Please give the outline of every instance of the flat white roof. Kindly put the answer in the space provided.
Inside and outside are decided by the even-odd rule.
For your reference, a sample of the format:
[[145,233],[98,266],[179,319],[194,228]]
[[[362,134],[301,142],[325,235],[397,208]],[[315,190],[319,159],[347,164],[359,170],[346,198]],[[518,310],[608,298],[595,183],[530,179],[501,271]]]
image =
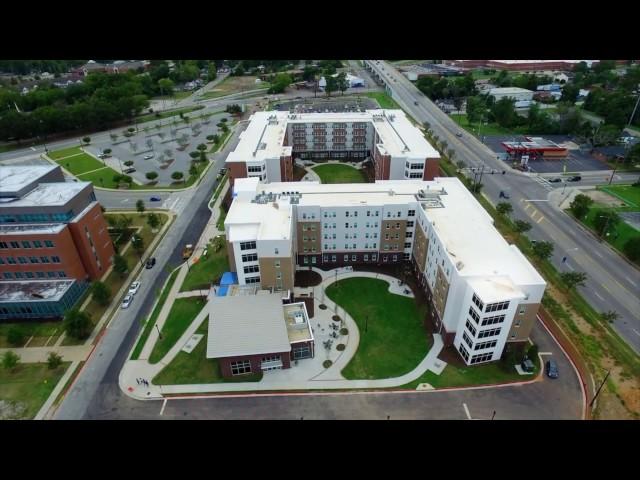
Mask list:
[[15,192],[19,191],[26,186],[30,184],[51,171],[60,168],[56,165],[33,165],[31,166],[0,166],[0,189],[6,192]]
[[229,242],[252,240],[276,240],[289,239],[291,235],[291,221],[292,215],[291,206],[288,202],[278,201],[278,208],[273,207],[273,203],[260,204],[243,201],[233,201],[224,223],[229,227]]
[[[226,162],[252,162],[291,154],[292,148],[283,146],[288,123],[314,123],[365,122],[373,124],[381,139],[387,153],[393,156],[407,156],[413,158],[440,158],[439,154],[425,139],[421,131],[410,122],[402,110],[385,110],[379,109],[360,112],[301,113],[292,114],[284,111],[275,111],[257,112],[252,115],[249,125],[245,131],[241,133],[239,142],[235,150],[228,155]],[[381,119],[376,122],[374,118]]]
[[2,205],[6,207],[46,206],[64,205],[81,191],[91,184],[91,182],[57,182],[55,183],[41,183],[34,189],[18,200]]
[[252,296],[236,296],[214,297],[206,304],[209,311],[209,333],[207,337],[207,358],[214,358],[282,352],[289,352],[291,348],[284,315],[281,293],[273,294],[269,293]]
[[534,92],[530,90],[521,88],[519,87],[498,87],[496,88],[492,88],[489,93],[491,95],[497,93],[501,94],[516,93],[531,93],[533,94]]

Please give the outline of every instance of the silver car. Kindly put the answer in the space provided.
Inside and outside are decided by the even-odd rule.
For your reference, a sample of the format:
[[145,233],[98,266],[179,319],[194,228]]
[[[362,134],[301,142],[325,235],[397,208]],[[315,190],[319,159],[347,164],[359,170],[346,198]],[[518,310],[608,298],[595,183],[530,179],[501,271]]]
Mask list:
[[124,309],[128,308],[130,305],[133,299],[133,295],[126,295],[122,303],[121,308]]

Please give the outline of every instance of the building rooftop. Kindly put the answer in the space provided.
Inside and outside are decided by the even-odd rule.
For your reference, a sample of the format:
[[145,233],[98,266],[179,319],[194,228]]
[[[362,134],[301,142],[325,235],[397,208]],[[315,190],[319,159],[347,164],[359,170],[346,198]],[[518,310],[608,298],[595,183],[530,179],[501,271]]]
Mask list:
[[313,340],[313,334],[309,323],[309,319],[305,303],[301,302],[297,303],[283,305],[284,314],[287,330],[287,332],[290,343],[293,343]]
[[92,185],[91,182],[79,182],[68,182],[42,183],[18,200],[2,205],[13,207],[53,206],[64,205],[68,202],[84,189]]
[[32,165],[30,166],[0,166],[0,196],[6,196],[17,195],[22,189],[35,182],[40,178],[50,172],[61,167],[54,165]]
[[56,280],[42,281],[38,280],[30,281],[0,281],[0,303],[7,302],[52,301],[58,301],[74,283],[74,279],[66,279],[62,280]]
[[250,123],[246,130],[240,134],[240,141],[235,150],[228,155],[226,162],[246,162],[259,161],[269,158],[291,155],[292,147],[283,145],[288,124],[303,123],[365,122],[373,124],[381,139],[385,150],[393,156],[405,156],[413,158],[439,158],[439,154],[424,138],[423,133],[409,121],[402,110],[368,110],[364,112],[300,113],[291,114],[285,111],[277,111],[257,112],[252,115]]
[[249,240],[276,240],[289,239],[291,235],[291,224],[292,212],[291,205],[287,202],[280,200],[273,203],[260,204],[247,202],[233,202],[224,223],[228,230],[228,241],[233,242]]
[[286,324],[284,318],[281,294],[269,294],[262,295],[213,297],[207,304],[209,311],[209,334],[207,338],[207,358],[214,358],[282,352],[289,352],[291,348]]
[[521,88],[519,87],[500,87],[496,88],[492,88],[489,92],[490,95],[496,94],[523,93],[531,93],[533,94],[534,92],[530,90]]

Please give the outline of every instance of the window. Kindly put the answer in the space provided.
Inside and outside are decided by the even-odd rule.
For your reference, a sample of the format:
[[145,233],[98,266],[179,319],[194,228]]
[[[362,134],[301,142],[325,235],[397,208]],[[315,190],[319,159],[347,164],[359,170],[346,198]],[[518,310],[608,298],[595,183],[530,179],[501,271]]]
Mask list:
[[7,257],[6,260],[7,258],[7,263],[10,264],[16,264],[16,261],[14,257]]
[[5,262],[3,258],[1,256],[0,259],[0,265],[6,264],[5,263]]
[[38,258],[39,257],[29,257],[30,262],[33,263],[39,263]]
[[417,211],[414,210],[410,210],[408,211],[408,215],[409,217],[413,217],[415,216],[415,212]]
[[419,179],[423,177],[423,174],[419,172],[413,172],[409,174],[409,178],[412,179]]
[[37,240],[34,240],[33,243],[33,248],[42,248],[42,244],[41,241]]
[[411,254],[407,253],[403,253],[403,260],[407,261],[411,259]]
[[472,299],[472,300],[477,307],[479,308],[480,312],[482,312],[484,307],[484,306],[483,302],[479,299],[475,293],[474,292]]
[[52,263],[60,263],[60,258],[57,256],[52,256],[51,259]]
[[345,224],[345,228],[349,228],[349,224],[347,221]]
[[400,224],[398,221],[395,226],[396,229],[400,229]]
[[280,260],[276,260],[274,263],[275,268],[280,268],[281,266],[281,264]]
[[15,241],[11,241],[10,244],[12,248],[20,248],[19,243]]
[[4,278],[7,279],[12,279],[13,277],[11,272],[3,272]]
[[404,247],[405,249],[407,248],[411,248],[411,243],[407,242],[408,243],[404,243]]
[[491,341],[479,343],[475,345],[474,350],[479,350],[496,347],[495,346],[497,345],[497,340],[493,340]]
[[53,242],[49,240],[45,240],[45,246],[49,248],[53,248],[54,247],[54,243]]
[[525,313],[526,309],[526,307],[524,306],[520,306],[519,310],[519,314],[522,315]]
[[383,258],[383,262],[387,262],[388,260],[388,255],[384,255]]
[[482,326],[497,324],[502,323],[505,319],[505,315],[497,315],[499,316],[494,316],[483,318],[481,325]]
[[38,271],[40,272],[36,272],[38,278],[44,278],[45,276],[44,272]]
[[331,257],[331,261],[335,263],[337,261],[337,257],[336,255],[332,255]]
[[405,238],[412,238],[413,233],[409,231],[407,231],[405,235]]
[[250,241],[248,242],[241,242],[240,245],[241,250],[253,250],[257,248],[256,246],[256,242],[254,241]]
[[55,272],[51,271],[48,271],[47,274],[48,277],[51,278],[55,277]]
[[375,214],[376,217],[380,216],[379,215],[379,211],[376,211]]
[[390,229],[390,225],[388,222],[386,225],[386,229]]
[[27,262],[27,261],[26,257],[24,257],[20,256],[19,258],[18,256],[18,262],[22,264],[26,264]]
[[0,241],[0,249],[6,249],[8,248],[8,244],[6,242],[2,241]]
[[506,302],[500,302],[489,304],[487,305],[486,312],[493,312],[508,309],[510,302],[508,301]]
[[474,364],[491,360],[493,355],[493,352],[489,353],[487,353],[475,355],[471,358],[471,364]]
[[349,217],[349,211],[346,211],[345,214],[346,217]]
[[373,262],[374,261],[377,261],[377,254],[372,254],[371,258]]
[[244,269],[243,268],[245,274],[254,273],[258,273],[259,271],[259,265],[253,265],[251,266],[245,266]]
[[469,309],[469,314],[474,320],[477,324],[479,322],[480,318],[479,316],[473,307],[470,306]]
[[466,362],[467,361],[469,360],[469,354],[468,352],[462,343],[459,346],[459,352]]
[[475,328],[469,321],[470,320],[466,320],[466,327],[475,338],[476,332],[477,332]]
[[66,273],[63,271],[58,271],[58,275],[61,279],[62,278],[66,277]]
[[258,261],[258,258],[257,254],[243,254],[242,257],[242,262],[249,262]]
[[482,331],[479,333],[478,338],[486,338],[496,336],[500,334],[501,328],[496,328],[494,329],[490,329]]
[[29,241],[22,241],[21,244],[22,242],[22,247],[25,248],[31,248],[31,245]]
[[395,239],[399,239],[400,237],[399,233],[396,233],[395,235]]
[[260,281],[260,277],[258,276],[256,277],[249,277],[245,279],[245,283],[248,284],[252,284],[261,282]]
[[40,259],[42,263],[50,263],[49,257],[45,256],[41,256]]
[[350,255],[346,254],[344,256],[344,262],[348,262],[349,258],[349,256]]
[[466,332],[464,332],[463,335],[463,339],[469,347],[469,348],[473,348],[473,344],[469,337],[468,336]]
[[364,254],[363,256],[363,260],[366,261],[370,260],[369,259],[369,255],[368,254]]
[[234,361],[229,363],[231,367],[232,375],[240,375],[244,374],[251,373],[251,362],[248,360],[244,360],[240,361]]
[[396,262],[398,258],[398,257],[397,255],[393,255],[392,257],[392,261]]
[[412,221],[408,221],[406,225],[408,229],[409,228],[410,228],[414,226],[414,222]]
[[15,278],[19,279],[23,278],[23,273],[21,272],[15,272]]

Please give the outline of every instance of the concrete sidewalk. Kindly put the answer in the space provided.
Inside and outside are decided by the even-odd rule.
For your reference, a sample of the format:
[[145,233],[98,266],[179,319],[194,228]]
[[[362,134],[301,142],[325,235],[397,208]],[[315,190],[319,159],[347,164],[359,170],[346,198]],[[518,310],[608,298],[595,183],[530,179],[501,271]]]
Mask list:
[[93,348],[93,345],[89,344],[75,346],[63,346],[31,347],[18,349],[10,348],[0,348],[0,356],[4,355],[7,351],[12,351],[20,356],[20,363],[46,363],[50,352],[54,352],[62,356],[63,361],[84,361]]

